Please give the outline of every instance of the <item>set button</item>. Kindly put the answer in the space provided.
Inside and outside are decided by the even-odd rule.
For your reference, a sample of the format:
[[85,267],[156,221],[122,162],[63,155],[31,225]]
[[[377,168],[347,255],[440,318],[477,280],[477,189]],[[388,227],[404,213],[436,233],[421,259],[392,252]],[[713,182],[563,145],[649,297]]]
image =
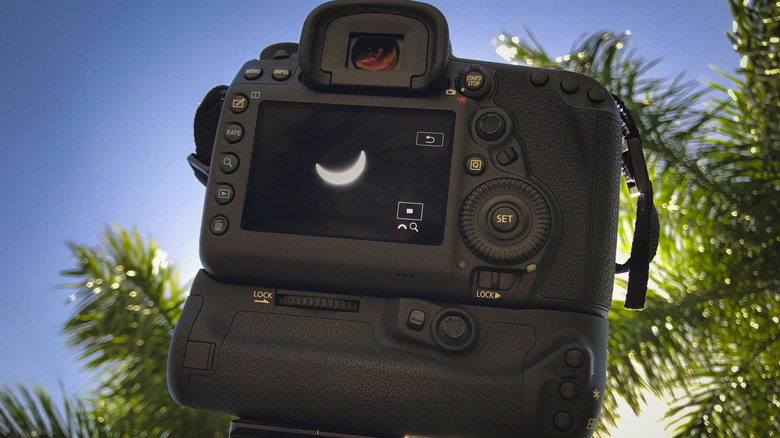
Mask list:
[[510,233],[517,229],[519,224],[523,219],[516,209],[510,206],[504,205],[505,206],[500,206],[492,210],[490,221],[492,228],[500,234]]

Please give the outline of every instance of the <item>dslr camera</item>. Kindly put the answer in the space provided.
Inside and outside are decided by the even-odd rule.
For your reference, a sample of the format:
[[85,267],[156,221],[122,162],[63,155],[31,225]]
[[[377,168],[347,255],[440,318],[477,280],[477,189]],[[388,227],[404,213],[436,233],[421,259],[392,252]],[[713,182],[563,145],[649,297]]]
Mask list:
[[211,152],[203,157],[206,188],[200,244],[202,264],[174,333],[168,361],[168,386],[175,401],[193,409],[229,413],[241,419],[230,436],[266,436],[276,430],[297,436],[446,437],[587,437],[597,428],[605,386],[608,322],[613,286],[622,138],[620,116],[611,94],[595,80],[575,73],[457,58],[452,55],[447,22],[439,10],[427,4],[398,0],[339,0],[319,6],[305,20],[299,44],[277,44],[242,66],[217,106]]

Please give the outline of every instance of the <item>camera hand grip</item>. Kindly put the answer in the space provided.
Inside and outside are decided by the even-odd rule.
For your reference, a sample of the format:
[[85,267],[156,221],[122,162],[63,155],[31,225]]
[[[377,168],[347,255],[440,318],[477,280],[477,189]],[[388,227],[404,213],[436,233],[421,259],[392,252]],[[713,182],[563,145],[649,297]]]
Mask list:
[[[586,436],[588,424],[597,420],[601,402],[584,394],[594,389],[604,393],[604,376],[592,371],[605,369],[607,320],[594,316],[548,311],[515,311],[467,306],[458,309],[474,320],[475,341],[468,348],[453,352],[423,340],[436,318],[429,316],[421,333],[396,322],[405,320],[410,308],[422,308],[431,316],[438,305],[418,300],[362,298],[359,312],[342,312],[280,307],[272,302],[257,305],[251,298],[254,288],[217,283],[200,271],[174,335],[169,360],[169,385],[176,400],[191,408],[224,412],[244,418],[279,424],[305,424],[331,430],[408,434],[497,437]],[[554,316],[567,318],[569,323],[565,330],[553,322]]]

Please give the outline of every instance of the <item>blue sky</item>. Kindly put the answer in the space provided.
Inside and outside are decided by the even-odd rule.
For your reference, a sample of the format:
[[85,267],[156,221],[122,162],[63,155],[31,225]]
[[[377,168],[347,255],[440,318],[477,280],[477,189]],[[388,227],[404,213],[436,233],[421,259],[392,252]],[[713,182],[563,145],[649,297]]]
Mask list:
[[[65,346],[58,329],[72,311],[65,303],[70,292],[56,287],[68,281],[57,273],[75,265],[65,246],[66,240],[93,246],[109,224],[137,227],[143,235],[157,240],[181,269],[183,282],[193,277],[199,266],[197,245],[203,192],[184,159],[193,150],[192,121],[197,105],[208,90],[219,84],[228,84],[245,61],[258,56],[263,47],[279,41],[297,41],[305,17],[320,1],[254,1],[209,2],[51,1],[4,2],[0,16],[0,85],[4,102],[0,109],[0,179],[4,188],[0,197],[0,330],[0,382],[35,381],[55,390],[61,380],[71,395],[88,389],[91,382]],[[685,69],[692,80],[718,79],[709,64],[732,73],[740,61],[724,35],[733,22],[726,0],[632,0],[550,1],[499,0],[487,2],[433,0],[449,21],[453,51],[457,57],[502,62],[490,42],[503,29],[525,37],[523,27],[528,25],[552,56],[563,55],[583,32],[632,30],[632,45],[642,57],[665,59],[653,72],[656,76],[674,76]]]

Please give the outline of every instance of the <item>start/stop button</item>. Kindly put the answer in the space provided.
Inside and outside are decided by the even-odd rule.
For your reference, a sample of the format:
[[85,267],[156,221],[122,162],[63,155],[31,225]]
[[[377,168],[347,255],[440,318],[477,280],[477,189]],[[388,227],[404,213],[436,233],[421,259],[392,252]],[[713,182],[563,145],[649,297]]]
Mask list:
[[468,97],[478,99],[486,96],[492,87],[490,85],[491,81],[490,76],[486,69],[478,64],[472,64],[472,65],[463,70],[459,73],[457,81],[458,85],[458,90],[462,94]]

